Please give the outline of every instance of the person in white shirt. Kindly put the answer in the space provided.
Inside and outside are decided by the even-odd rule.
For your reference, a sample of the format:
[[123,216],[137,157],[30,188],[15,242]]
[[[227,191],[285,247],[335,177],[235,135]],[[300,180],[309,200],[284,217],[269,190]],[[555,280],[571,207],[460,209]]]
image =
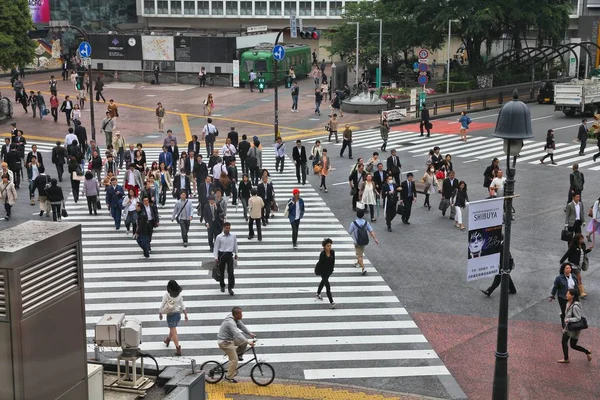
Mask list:
[[490,196],[495,197],[500,197],[504,196],[504,187],[506,179],[503,175],[503,171],[501,170],[497,170],[497,174],[496,178],[493,179],[490,185]]
[[65,147],[67,147],[71,145],[73,141],[74,140],[78,140],[77,136],[74,133],[74,132],[73,128],[69,128],[68,133],[65,137]]
[[164,293],[159,311],[159,319],[163,320],[163,314],[166,314],[166,318],[169,329],[169,336],[163,341],[168,347],[172,339],[176,347],[175,355],[181,356],[181,347],[178,340],[177,327],[181,319],[181,313],[184,313],[186,323],[188,320],[188,314],[181,295],[182,289],[175,280],[170,280],[167,285],[167,293]]
[[210,157],[214,150],[214,145],[218,131],[216,127],[212,123],[212,119],[208,117],[207,122],[202,131],[202,139],[205,140],[206,149],[207,153],[207,157]]
[[226,222],[223,228],[223,232],[217,236],[214,245],[214,255],[215,261],[218,266],[219,270],[221,292],[225,292],[225,284],[224,280],[225,274],[225,266],[227,265],[228,284],[227,285],[229,294],[232,296],[234,295],[233,289],[235,285],[234,266],[234,259],[238,260],[238,247],[236,235],[230,232],[231,224]]
[[214,182],[214,183],[218,185],[218,182],[221,176],[221,174],[227,174],[227,170],[221,158],[219,158],[217,164],[214,165],[212,169],[212,174]]
[[[285,142],[284,144],[282,140],[282,139],[279,135],[276,142],[274,146],[276,159],[275,170],[279,170],[280,173],[283,173],[284,167],[284,162],[286,154]],[[279,165],[281,165],[281,168],[279,168]]]
[[236,149],[234,145],[232,144],[231,143],[231,139],[227,137],[226,141],[221,150],[222,155],[223,153],[223,159],[225,164],[229,163],[230,161],[235,160]]

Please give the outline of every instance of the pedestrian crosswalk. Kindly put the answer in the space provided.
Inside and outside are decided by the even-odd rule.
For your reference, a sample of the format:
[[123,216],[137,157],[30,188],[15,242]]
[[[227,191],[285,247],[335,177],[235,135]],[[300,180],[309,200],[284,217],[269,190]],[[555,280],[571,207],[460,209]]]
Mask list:
[[[69,215],[66,220],[82,224],[87,333],[89,357],[94,356],[94,324],[106,313],[121,313],[138,318],[143,324],[143,341],[141,349],[154,355],[162,366],[188,364],[192,358],[199,364],[208,360],[226,360],[217,345],[216,336],[220,324],[235,305],[244,308],[244,322],[259,338],[258,349],[259,357],[275,365],[278,378],[313,380],[355,378],[408,377],[423,379],[450,374],[385,281],[367,260],[368,275],[363,276],[355,266],[354,245],[345,228],[311,185],[297,185],[294,168],[278,173],[274,172],[274,151],[265,147],[263,151],[263,166],[269,169],[280,210],[263,231],[263,242],[247,239],[247,226],[241,208],[229,205],[226,216],[239,240],[239,257],[235,268],[236,282],[234,297],[220,292],[218,283],[211,278],[208,266],[214,258],[208,246],[206,229],[194,218],[189,235],[189,247],[183,248],[179,225],[170,220],[175,199],[169,198],[165,207],[159,209],[161,221],[153,236],[150,259],[139,259],[143,252],[124,228],[118,231],[104,206],[98,216],[89,215],[84,197],[76,204],[70,195],[66,205]],[[169,279],[175,279],[184,288],[182,293],[191,320],[180,324],[178,330],[183,356],[175,358],[173,347],[166,348],[163,341],[168,332],[166,322],[158,320],[158,307]],[[316,300],[315,293],[320,280],[313,272],[325,236],[332,238],[336,256],[336,266],[331,282],[337,309],[330,309],[327,301]],[[300,225],[298,249],[292,249],[290,223],[281,213],[294,187],[299,187],[306,206],[306,213]],[[158,149],[147,149],[148,161],[158,158]],[[117,349],[101,349],[107,357],[115,357]]]
[[[419,132],[407,131],[390,131],[386,150],[396,149],[402,158],[402,152],[410,156],[426,156],[434,146],[440,146],[442,154],[451,154],[454,160],[461,159],[467,162],[481,160],[488,161],[495,157],[502,158],[505,154],[503,148],[503,140],[497,138],[467,135],[467,142],[462,142],[458,135],[440,134],[431,133],[431,137],[421,137]],[[570,167],[575,163],[579,163],[579,167],[595,171],[600,171],[600,161],[594,162],[591,157],[596,151],[595,146],[590,145],[587,150],[587,155],[579,156],[580,143],[570,143],[557,143],[554,152],[554,160],[557,165],[551,165],[549,158],[545,159],[548,165]],[[382,145],[379,129],[370,129],[353,133],[353,139],[352,146],[377,151]],[[517,163],[540,164],[540,160],[546,153],[543,141],[526,140]],[[316,140],[320,140],[325,147],[342,145],[341,136],[339,143],[328,143],[328,136],[324,135],[310,140],[311,144]],[[361,155],[366,158],[370,153]]]

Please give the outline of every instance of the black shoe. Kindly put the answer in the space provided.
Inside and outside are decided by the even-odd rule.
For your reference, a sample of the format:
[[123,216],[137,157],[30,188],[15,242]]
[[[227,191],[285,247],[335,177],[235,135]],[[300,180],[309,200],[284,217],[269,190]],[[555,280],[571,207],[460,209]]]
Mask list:
[[488,297],[492,294],[487,290],[482,290],[480,291]]
[[40,210],[39,216],[42,217],[44,213],[43,209],[41,212]]
[[238,356],[238,361],[243,361],[244,360],[242,356]]
[[430,136],[430,134],[427,134],[427,138],[431,137]]
[[392,232],[392,231],[391,227],[388,227],[387,230],[388,232]]
[[237,381],[235,379],[231,378],[232,379],[225,377],[225,380],[230,383],[237,383]]
[[423,137],[425,135],[422,133],[421,132],[420,137]]
[[445,216],[446,214],[446,212],[444,211],[442,211],[442,215]]
[[234,295],[234,293],[232,289],[228,289],[228,293],[232,296]]
[[225,292],[225,288],[223,286],[222,288],[221,286],[220,291],[224,293]]
[[597,157],[596,156],[595,154],[593,157],[593,161],[595,162]]
[[515,290],[513,291],[509,291],[509,294],[517,294],[517,291]]

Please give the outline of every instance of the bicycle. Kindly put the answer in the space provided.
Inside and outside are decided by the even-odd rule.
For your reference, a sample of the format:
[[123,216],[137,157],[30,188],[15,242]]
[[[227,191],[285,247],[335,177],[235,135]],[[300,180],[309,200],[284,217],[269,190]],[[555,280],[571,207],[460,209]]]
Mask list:
[[[245,351],[244,354],[248,353],[251,350],[253,354],[253,358],[238,366],[237,371],[238,371],[246,365],[254,361],[255,363],[250,372],[250,377],[255,384],[259,386],[267,386],[272,383],[275,378],[275,372],[273,367],[269,364],[265,362],[259,362],[255,349],[255,346],[251,346],[250,349]],[[215,384],[221,381],[225,374],[226,369],[225,367],[229,362],[229,360],[224,363],[221,363],[217,361],[207,361],[201,365],[201,370],[205,371],[205,379],[207,383]]]

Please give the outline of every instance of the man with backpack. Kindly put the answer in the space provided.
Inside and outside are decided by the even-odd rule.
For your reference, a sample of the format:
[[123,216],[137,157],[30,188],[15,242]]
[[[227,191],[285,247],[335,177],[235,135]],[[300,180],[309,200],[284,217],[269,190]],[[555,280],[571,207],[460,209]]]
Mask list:
[[[584,188],[585,179],[584,178],[584,174],[578,170],[579,166],[576,162],[572,167],[573,172],[570,175],[570,188],[568,194],[568,199],[567,204],[571,202],[575,194],[582,196],[582,192]],[[566,213],[566,207],[565,210]]]
[[361,274],[365,275],[367,272],[364,265],[363,257],[365,248],[369,243],[369,234],[378,246],[379,243],[372,226],[364,219],[365,209],[357,209],[357,217],[350,226],[349,232],[352,236],[354,243],[357,262],[354,265],[361,268]]

